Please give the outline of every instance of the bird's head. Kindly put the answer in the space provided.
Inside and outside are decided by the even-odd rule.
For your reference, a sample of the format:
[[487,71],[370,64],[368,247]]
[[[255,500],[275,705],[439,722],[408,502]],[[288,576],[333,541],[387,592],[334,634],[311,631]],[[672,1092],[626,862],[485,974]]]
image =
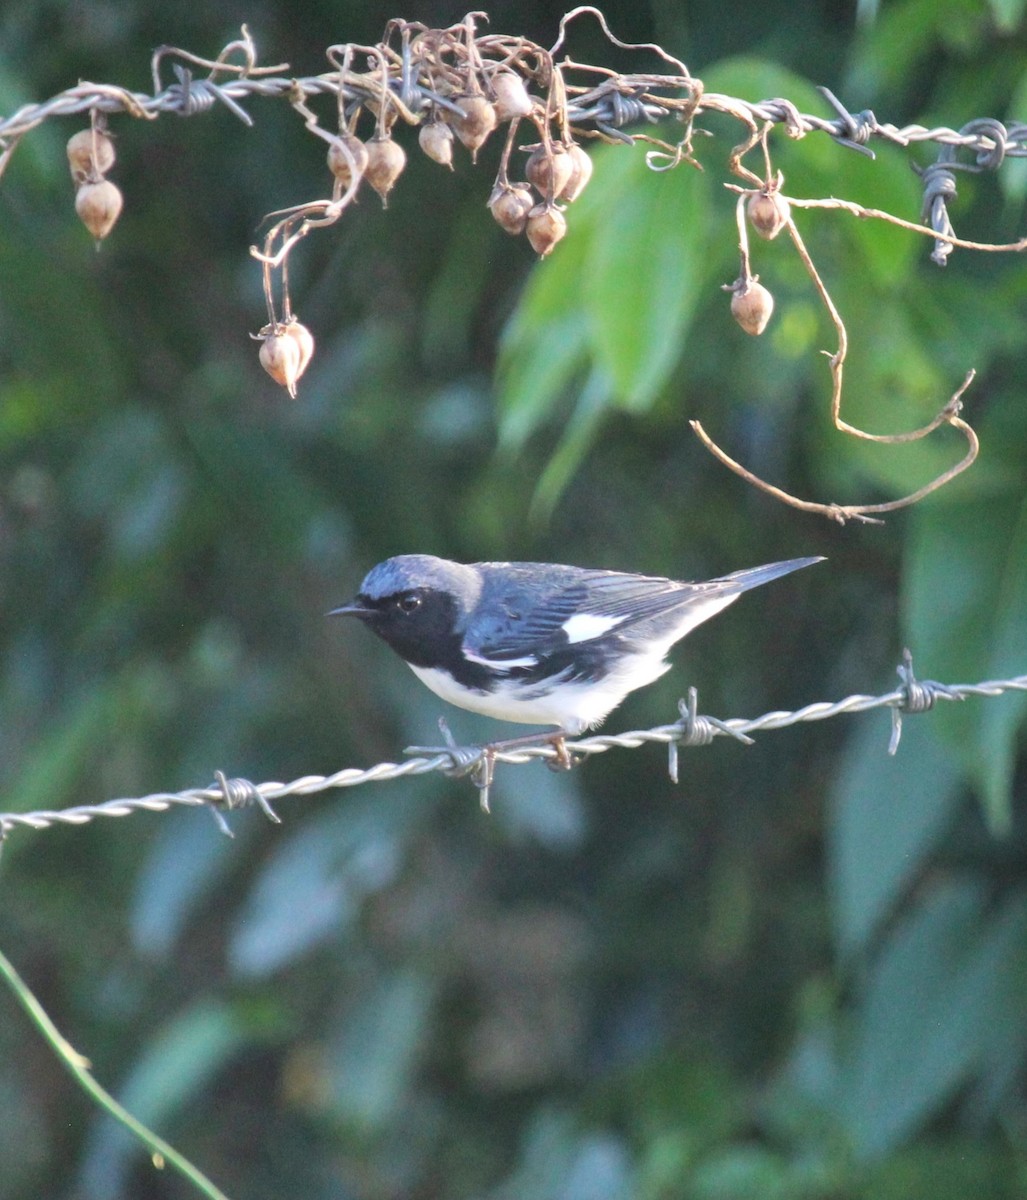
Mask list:
[[461,639],[467,616],[476,603],[481,591],[481,577],[474,568],[427,555],[401,555],[384,561],[373,568],[365,578],[356,596],[348,603],[331,611],[330,615],[348,615],[357,617],[408,662],[418,666],[432,666],[438,661],[444,648]]

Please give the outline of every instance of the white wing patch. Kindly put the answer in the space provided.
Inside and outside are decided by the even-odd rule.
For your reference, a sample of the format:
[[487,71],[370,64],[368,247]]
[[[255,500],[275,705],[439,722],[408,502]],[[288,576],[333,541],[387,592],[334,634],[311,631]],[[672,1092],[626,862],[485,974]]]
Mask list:
[[562,628],[566,635],[569,643],[573,644],[597,638],[608,632],[624,620],[624,616],[603,616],[582,612],[575,614],[562,624]]
[[468,661],[479,664],[499,672],[505,672],[517,667],[530,667],[538,664],[538,660],[533,654],[514,659],[490,659],[473,653],[463,648],[463,655]]

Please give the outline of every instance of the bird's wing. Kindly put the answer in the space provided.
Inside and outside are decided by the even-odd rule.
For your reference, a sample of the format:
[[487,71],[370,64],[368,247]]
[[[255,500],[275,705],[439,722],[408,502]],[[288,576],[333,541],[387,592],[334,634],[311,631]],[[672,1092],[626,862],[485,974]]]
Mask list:
[[483,576],[482,599],[465,630],[462,649],[467,657],[499,670],[530,668],[571,645],[586,643],[598,650],[604,638],[631,643],[640,651],[665,650],[701,623],[714,616],[745,591],[821,560],[810,556],[747,569],[706,582],[686,583],[665,578],[546,564],[477,564]]
[[[516,576],[509,575],[492,585],[486,584],[484,614],[473,618],[464,634],[463,651],[468,658],[499,668],[528,667],[569,644],[590,641],[631,628],[642,634],[638,623],[656,620],[708,595],[714,585],[681,584],[668,579],[600,571],[568,570],[566,574],[556,572],[546,581],[533,580],[530,588],[521,586]],[[718,595],[718,608],[727,602]]]

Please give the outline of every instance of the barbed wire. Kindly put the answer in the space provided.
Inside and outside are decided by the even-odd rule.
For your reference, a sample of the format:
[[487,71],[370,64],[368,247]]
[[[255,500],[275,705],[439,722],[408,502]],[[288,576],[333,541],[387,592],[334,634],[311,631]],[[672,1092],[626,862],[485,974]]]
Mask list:
[[[364,103],[377,94],[377,86],[348,83],[340,89],[338,72],[300,77],[259,77],[248,74],[224,83],[194,78],[191,71],[176,64],[174,68],[178,81],[153,94],[132,91],[116,85],[83,82],[41,102],[27,104],[0,120],[0,137],[7,145],[53,117],[66,117],[95,110],[107,114],[122,113],[150,121],[165,113],[185,117],[207,113],[219,102],[250,127],[255,121],[239,102],[255,98],[293,98],[299,91],[309,96],[329,94]],[[878,121],[871,109],[851,113],[826,87],[817,88],[838,115],[830,118],[802,112],[784,97],[754,101],[712,93],[699,100],[693,112],[697,115],[726,103],[745,111],[756,121],[786,125],[792,138],[820,131],[845,147],[869,154],[868,142],[876,138],[901,148],[924,142],[970,151],[982,160],[976,166],[994,168],[993,158],[1027,157],[1027,123],[1013,122],[1008,125],[991,118],[976,119],[958,130],[946,126],[898,125]],[[682,86],[684,79],[672,76],[619,74],[568,103],[568,116],[574,124],[592,124],[615,138],[624,125],[658,121],[674,114],[658,96],[640,100],[630,94],[642,88]],[[432,102],[445,106],[445,97],[417,85],[414,111]],[[182,54],[180,50],[168,49],[165,53]]]
[[679,748],[705,746],[721,735],[752,745],[750,734],[884,708],[891,710],[891,730],[887,753],[894,755],[899,747],[903,716],[927,712],[938,700],[961,701],[970,697],[997,697],[1012,691],[1027,692],[1027,675],[978,683],[946,685],[932,680],[916,680],[908,650],[897,670],[901,680],[900,687],[878,696],[854,694],[835,702],[815,702],[793,711],[775,710],[754,718],[717,718],[697,713],[697,690],[691,687],[687,700],[679,701],[680,719],[671,724],[617,734],[600,734],[573,740],[542,734],[536,744],[522,745],[523,739],[472,746],[456,745],[443,719],[439,723],[447,745],[434,747],[411,746],[404,752],[410,756],[404,762],[381,762],[369,768],[345,768],[329,775],[307,775],[287,783],[271,782],[256,784],[215,771],[215,783],[207,787],[159,793],[55,810],[41,810],[25,813],[0,813],[0,845],[15,828],[48,829],[58,825],[81,826],[103,817],[124,817],[139,812],[161,813],[177,806],[209,808],[222,831],[232,836],[223,813],[257,805],[272,822],[281,823],[271,804],[282,799],[438,772],[454,778],[468,778],[478,790],[481,809],[489,812],[489,794],[496,764],[521,765],[539,759],[558,769],[612,749],[634,749],[653,743],[667,746],[669,778],[677,784]]
[[[361,103],[376,98],[381,86],[375,81],[348,81],[341,86],[338,71],[310,76],[265,76],[263,72],[288,70],[288,63],[260,69],[252,64],[236,78],[218,83],[215,78],[195,78],[189,69],[176,63],[172,66],[178,82],[159,88],[153,93],[134,92],[121,86],[84,81],[42,102],[24,104],[8,117],[0,117],[0,141],[6,147],[48,119],[95,111],[152,120],[165,113],[186,117],[208,112],[219,102],[249,127],[255,122],[239,101],[326,94]],[[754,121],[785,125],[791,138],[821,131],[843,146],[872,155],[867,143],[876,138],[901,148],[926,142],[971,152],[977,159],[976,164],[958,164],[960,169],[995,169],[1006,157],[1027,157],[1027,123],[1013,122],[1007,125],[993,118],[976,119],[958,130],[945,126],[902,125],[878,121],[871,109],[851,113],[825,86],[817,89],[837,115],[828,117],[800,112],[794,103],[781,97],[755,101],[713,93],[702,94],[692,111],[695,115],[727,105],[747,113]],[[568,116],[573,124],[591,124],[618,140],[632,140],[617,135],[625,125],[657,121],[677,114],[665,99],[649,94],[642,100],[638,94],[656,88],[683,88],[695,85],[692,76],[612,73],[603,83],[568,101]],[[452,107],[452,102],[431,89],[414,83],[402,95],[403,84],[397,80],[391,87],[414,113],[433,103]],[[160,47],[155,53],[155,63],[168,56],[195,58],[176,47]],[[599,70],[584,64],[570,64],[581,70]],[[231,65],[221,62],[218,71],[232,70]]]
[[[645,46],[679,67],[680,74],[622,73],[565,58],[558,66],[571,73],[602,76],[598,85],[569,87],[565,110],[567,123],[587,127],[606,139],[633,143],[635,138],[623,132],[625,126],[676,118],[690,123],[709,111],[725,112],[750,124],[784,125],[791,139],[822,132],[840,145],[874,158],[868,143],[876,139],[904,149],[916,143],[934,143],[943,149],[937,161],[920,170],[924,188],[924,215],[936,233],[953,236],[945,202],[955,196],[955,170],[974,172],[998,169],[1006,158],[1027,157],[1027,122],[1004,123],[991,117],[972,120],[957,130],[948,126],[898,125],[879,121],[871,109],[851,112],[827,87],[817,88],[835,115],[830,117],[801,112],[792,101],[780,97],[755,101],[704,91],[703,86],[680,61],[652,44]],[[291,104],[310,96],[332,95],[344,106],[374,106],[381,100],[382,79],[374,69],[364,75],[342,70],[300,77],[285,75],[289,65],[256,66],[256,48],[245,24],[238,39],[227,44],[214,61],[173,46],[160,46],[151,59],[154,93],[138,92],[116,85],[84,81],[44,101],[26,104],[0,120],[0,175],[22,136],[49,119],[82,113],[123,114],[152,121],[163,114],[193,117],[221,104],[247,125],[255,124],[242,103],[255,98],[286,98]],[[415,77],[408,60],[409,42],[404,43],[399,70],[384,81],[391,98],[416,118],[431,107],[459,111],[458,102]],[[640,48],[614,38],[599,10],[584,5],[566,14],[560,24],[560,36],[549,57],[562,45],[571,19],[586,13],[598,18],[612,44],[633,49]],[[650,153],[650,164],[658,169],[682,161],[682,151],[666,157]],[[165,59],[172,59],[175,83],[163,84],[160,70]],[[182,62],[210,69],[206,78],[199,78]],[[974,161],[955,161],[958,149],[969,153]],[[684,99],[657,95],[659,89],[684,94]],[[490,38],[494,42],[524,43],[524,39]],[[389,27],[413,27],[396,19]],[[230,62],[233,55],[242,55],[242,64]]]

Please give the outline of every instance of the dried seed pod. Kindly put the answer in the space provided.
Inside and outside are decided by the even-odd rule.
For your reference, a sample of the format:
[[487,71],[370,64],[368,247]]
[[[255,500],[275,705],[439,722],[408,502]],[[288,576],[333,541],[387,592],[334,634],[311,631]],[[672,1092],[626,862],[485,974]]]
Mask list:
[[554,205],[547,203],[540,203],[532,208],[527,217],[525,231],[531,246],[540,257],[547,256],[566,233],[567,227],[562,211]]
[[779,191],[763,189],[750,195],[747,204],[747,211],[750,222],[758,235],[768,240],[775,238],[785,226],[790,218],[790,206],[787,200]]
[[111,182],[103,180],[92,182],[84,182],[78,189],[75,201],[76,212],[86,227],[97,241],[105,239],[115,224],[122,210],[123,200],[120,190]]
[[268,331],[264,337],[259,353],[259,360],[266,371],[277,383],[286,388],[291,398],[296,398],[296,382],[300,373],[301,349],[298,340],[286,332],[287,326],[267,326]]
[[454,134],[449,125],[440,120],[435,120],[421,126],[418,137],[420,146],[424,153],[433,160],[441,165],[452,167]]
[[329,169],[344,190],[349,188],[354,173],[359,181],[365,172],[368,161],[368,151],[362,140],[346,130],[330,143],[327,158]]
[[524,232],[527,218],[535,203],[531,190],[524,184],[511,185],[507,184],[494,189],[488,205],[495,220],[507,232],[515,236]]
[[483,95],[464,95],[454,97],[455,103],[459,105],[463,115],[451,114],[450,119],[457,137],[472,152],[472,158],[476,158],[476,154],[497,124],[497,115],[494,107]]
[[502,70],[492,76],[491,85],[495,97],[494,104],[496,118],[500,123],[528,115],[532,111],[533,103],[520,76],[509,70]]
[[570,202],[578,198],[590,179],[593,171],[593,163],[588,154],[577,143],[573,143],[567,147],[567,157],[571,164],[571,172],[567,182],[558,194],[558,198]]
[[95,179],[104,175],[114,164],[116,157],[114,144],[111,138],[102,130],[90,128],[77,132],[68,140],[66,150],[72,178],[78,184],[91,177]]
[[281,328],[279,332],[295,341],[299,350],[299,358],[295,378],[296,382],[304,374],[312,358],[315,347],[314,339],[308,328],[292,316]]
[[368,159],[364,173],[367,180],[382,199],[383,207],[387,207],[387,197],[406,164],[406,155],[401,146],[389,137],[376,135],[366,143]]
[[739,280],[730,288],[732,295],[730,307],[732,315],[740,327],[749,334],[755,336],[762,334],[772,315],[774,304],[772,293],[754,278],[747,281]]
[[559,197],[569,182],[573,169],[573,162],[562,144],[554,144],[549,152],[544,144],[539,144],[530,155],[525,166],[525,174],[528,180],[543,197]]

